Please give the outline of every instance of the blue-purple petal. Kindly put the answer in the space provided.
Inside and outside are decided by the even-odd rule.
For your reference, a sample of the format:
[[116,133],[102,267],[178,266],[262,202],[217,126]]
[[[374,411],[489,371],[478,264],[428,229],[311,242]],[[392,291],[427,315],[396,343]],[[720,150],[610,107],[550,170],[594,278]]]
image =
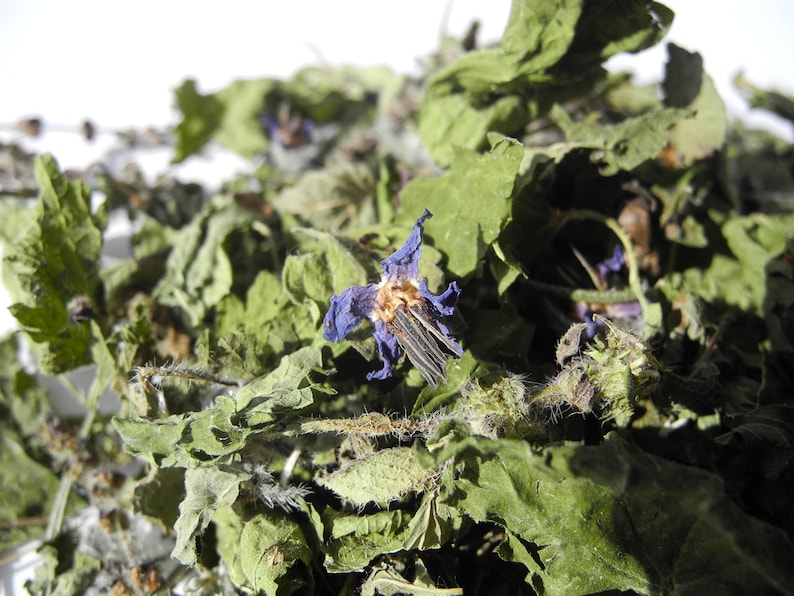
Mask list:
[[423,222],[432,216],[431,212],[426,209],[416,222],[409,237],[400,249],[381,262],[384,278],[393,280],[402,279],[410,279],[417,280],[419,276],[418,261],[421,254],[421,248],[423,229]]
[[612,257],[597,264],[597,268],[602,280],[605,280],[609,272],[619,272],[625,265],[625,259],[622,246],[619,244],[615,246]]
[[591,338],[595,336],[599,329],[603,324],[602,320],[594,317],[595,313],[611,319],[616,318],[636,318],[642,316],[642,305],[637,301],[629,301],[607,305],[608,309],[604,311],[594,311],[585,303],[581,302],[577,302],[574,307],[578,319],[587,324],[587,337]]
[[396,336],[388,330],[386,324],[381,321],[377,320],[373,324],[373,335],[376,341],[377,349],[383,363],[383,367],[379,370],[369,372],[366,376],[367,380],[377,379],[382,380],[391,377],[393,373],[393,367],[397,362],[401,352]]
[[636,301],[630,301],[612,304],[609,310],[609,316],[615,318],[634,318],[642,316],[642,307],[640,303]]
[[375,301],[377,296],[378,288],[376,284],[369,284],[365,286],[354,286],[344,291],[341,295],[332,297],[329,309],[325,316],[323,324],[323,337],[328,341],[336,342],[344,338],[366,318],[374,311]]
[[[345,337],[367,317],[371,320],[378,353],[382,362],[382,368],[368,373],[367,380],[389,378],[403,351],[392,325],[374,315],[379,294],[384,282],[399,281],[401,285],[395,286],[395,291],[410,292],[410,285],[418,286],[419,293],[425,300],[425,307],[430,318],[424,325],[433,324],[439,332],[427,331],[440,345],[444,344],[444,351],[450,352],[459,357],[463,354],[463,349],[450,335],[449,329],[438,319],[453,315],[461,291],[456,282],[452,282],[442,294],[437,296],[430,292],[426,281],[420,280],[418,262],[420,257],[424,221],[433,216],[426,208],[424,212],[417,220],[408,239],[397,251],[381,262],[383,273],[381,284],[370,284],[366,286],[349,288],[340,295],[332,297],[330,307],[324,319],[323,336],[327,341],[339,341]],[[397,294],[398,299],[406,299]],[[441,335],[449,340],[444,341]],[[383,300],[393,299],[388,297]]]
[[438,320],[439,317],[447,317],[454,314],[455,307],[459,298],[461,291],[458,285],[455,281],[449,284],[447,290],[438,296],[431,293],[428,288],[426,280],[421,280],[419,287],[419,292],[428,302],[430,311],[433,316],[437,327],[450,341],[456,348],[456,354],[460,357],[463,353],[463,349],[450,334],[449,328]]
[[445,292],[438,296],[431,293],[428,288],[426,280],[422,280],[419,285],[419,293],[430,303],[432,314],[436,317],[447,317],[454,314],[454,310],[460,295],[461,291],[456,281],[451,282]]

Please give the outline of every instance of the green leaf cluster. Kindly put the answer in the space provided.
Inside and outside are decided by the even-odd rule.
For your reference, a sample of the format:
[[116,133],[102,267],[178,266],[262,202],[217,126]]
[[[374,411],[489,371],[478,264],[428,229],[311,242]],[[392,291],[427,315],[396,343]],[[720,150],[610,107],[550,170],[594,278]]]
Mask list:
[[[5,548],[36,534],[46,539],[31,591],[142,593],[585,594],[791,593],[794,550],[792,362],[794,355],[794,154],[786,141],[732,124],[698,53],[670,45],[663,81],[638,88],[625,73],[607,74],[603,62],[619,52],[638,52],[660,41],[673,19],[668,8],[644,1],[515,0],[503,37],[496,46],[479,48],[473,36],[450,41],[412,78],[378,67],[309,67],[289,78],[240,81],[206,95],[190,80],[175,91],[181,118],[172,136],[175,163],[216,143],[250,160],[251,169],[210,192],[193,183],[105,171],[90,180],[108,199],[97,208],[88,183],[69,180],[49,155],[33,159],[7,151],[23,190],[3,199],[4,273],[21,331],[0,343],[0,474],[7,487],[0,504],[0,539]],[[381,281],[381,262],[401,246],[427,208],[419,272],[434,294],[456,281],[462,292],[454,314],[442,321],[465,352],[446,361],[446,381],[432,388],[404,356],[386,381],[366,381],[380,359],[369,319],[336,344],[323,339],[323,320],[332,295]],[[106,211],[135,220],[130,258],[106,264]],[[756,104],[786,115],[786,98],[741,82]],[[50,402],[50,386],[66,387],[82,408],[66,414]],[[18,345],[30,345],[34,360],[21,366]]]
[[486,144],[487,133],[493,131],[514,135],[529,119],[544,115],[556,103],[587,94],[603,77],[602,61],[619,52],[635,52],[649,47],[661,39],[672,21],[672,13],[660,3],[630,2],[608,2],[597,5],[579,0],[543,2],[514,2],[501,43],[496,47],[469,52],[436,73],[429,82],[426,99],[422,106],[419,123],[423,140],[434,159],[445,166],[451,163],[455,146],[481,150]]
[[106,216],[102,209],[92,214],[89,188],[84,182],[66,180],[52,157],[44,156],[37,159],[34,167],[40,194],[28,226],[16,229],[16,235],[8,238],[4,260],[4,276],[12,280],[9,286],[15,301],[9,309],[36,345],[40,366],[44,372],[56,374],[89,363],[90,329],[79,322],[80,310],[97,308],[100,295],[98,259],[102,245],[102,234]]

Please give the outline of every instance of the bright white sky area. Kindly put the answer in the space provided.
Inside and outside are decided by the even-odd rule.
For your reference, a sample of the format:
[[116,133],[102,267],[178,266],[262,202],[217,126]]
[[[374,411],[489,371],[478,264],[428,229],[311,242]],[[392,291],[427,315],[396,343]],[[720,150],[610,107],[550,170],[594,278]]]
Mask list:
[[[128,3],[93,0],[0,0],[0,72],[3,80],[0,96],[0,123],[10,123],[23,116],[40,115],[48,122],[67,125],[88,117],[101,126],[118,127],[172,124],[177,120],[172,110],[172,90],[187,77],[195,78],[204,92],[217,90],[236,78],[289,75],[298,67],[323,60],[333,64],[388,64],[401,71],[411,71],[418,59],[436,48],[442,32],[460,36],[475,17],[482,22],[480,41],[498,40],[508,17],[510,0],[403,0],[395,4],[368,0],[270,0],[231,0],[222,3],[197,0],[140,0]],[[665,3],[677,13],[669,38],[690,50],[699,50],[731,109],[738,114],[741,104],[731,92],[730,80],[741,68],[753,82],[794,93],[794,71],[790,65],[794,44],[790,29],[794,19],[794,3],[787,0],[722,1],[670,0]],[[659,80],[666,56],[662,46],[619,64],[636,66],[643,80]]]
[[[81,168],[106,153],[116,141],[109,134],[89,145],[77,134],[52,129],[76,126],[87,117],[102,129],[175,125],[179,117],[173,109],[173,91],[187,76],[195,79],[203,93],[218,90],[236,78],[285,77],[306,64],[387,64],[402,72],[417,71],[417,61],[438,47],[441,34],[462,35],[474,18],[481,22],[480,43],[498,40],[509,14],[511,0],[404,0],[390,3],[367,0],[230,0],[223,2],[196,0],[139,0],[125,3],[100,0],[0,0],[0,140],[20,139],[12,125],[22,117],[41,116],[51,130],[38,140],[23,139],[23,145],[32,150],[54,152],[62,167]],[[670,0],[665,3],[677,13],[668,39],[690,50],[700,51],[732,115],[746,119],[751,125],[776,129],[781,135],[794,140],[794,130],[782,120],[745,105],[730,82],[741,69],[752,83],[794,94],[794,70],[790,65],[794,44],[790,29],[794,19],[794,2],[787,0],[722,1]],[[638,82],[660,81],[666,59],[664,43],[639,55],[615,57],[613,67],[635,71]],[[205,180],[251,166],[229,155],[212,154],[207,158],[192,158],[179,171],[182,178]],[[0,288],[0,333],[6,328],[5,296]],[[170,156],[163,150],[154,165],[165,168]]]

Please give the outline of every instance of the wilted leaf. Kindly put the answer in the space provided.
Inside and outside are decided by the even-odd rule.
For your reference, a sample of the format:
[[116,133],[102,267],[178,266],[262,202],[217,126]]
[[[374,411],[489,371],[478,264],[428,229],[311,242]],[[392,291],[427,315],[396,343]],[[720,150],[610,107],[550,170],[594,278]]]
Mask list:
[[215,511],[220,507],[232,505],[237,498],[240,483],[248,479],[249,475],[238,472],[229,472],[216,468],[190,468],[185,471],[185,495],[179,506],[179,517],[174,524],[177,540],[171,556],[179,560],[186,565],[194,565],[197,561],[196,538],[201,536],[211,521]]
[[283,276],[285,287],[295,302],[303,303],[310,300],[326,307],[332,295],[337,294],[354,285],[364,285],[373,280],[370,276],[374,274],[371,257],[362,255],[363,251],[353,248],[352,243],[336,237],[328,233],[305,229],[298,229],[295,233],[317,241],[312,251],[299,255],[291,255],[285,260]]
[[136,486],[134,496],[136,507],[140,512],[149,517],[159,519],[166,528],[173,528],[179,514],[178,504],[183,500],[185,493],[185,470],[181,468],[173,468],[164,467],[156,469],[156,474],[145,482]]
[[35,223],[17,238],[4,257],[4,265],[16,279],[17,295],[9,310],[34,342],[39,356],[39,364],[43,371],[54,374],[67,371],[90,362],[89,346],[91,339],[91,328],[70,314],[70,304],[81,299],[94,310],[98,307],[95,301],[99,287],[98,262],[104,224],[102,214],[91,214],[90,191],[87,184],[64,179],[53,156],[45,155],[36,159],[35,170],[40,190]]
[[39,551],[42,561],[34,571],[34,577],[26,582],[25,586],[29,593],[35,594],[51,593],[56,594],[72,594],[84,592],[91,586],[95,578],[100,572],[102,565],[100,559],[76,551],[69,562],[69,566],[65,568],[60,559],[58,549],[55,545],[46,544]]
[[337,471],[325,477],[318,478],[317,482],[355,505],[363,505],[370,502],[387,503],[411,492],[421,492],[432,486],[438,474],[438,470],[425,467],[418,461],[412,449],[404,447],[398,447],[378,451],[361,459],[354,461]]
[[249,427],[272,421],[276,416],[307,407],[313,403],[316,394],[333,394],[334,390],[311,380],[312,374],[328,374],[322,365],[322,355],[318,347],[306,347],[283,357],[278,367],[266,376],[255,380],[242,387],[236,396],[237,411],[243,413]]
[[326,557],[325,566],[332,573],[362,572],[372,561],[374,553],[390,553],[405,549],[404,535],[413,516],[409,512],[399,511],[382,511],[369,515],[361,516],[340,514],[329,510],[323,517],[323,522],[327,536],[324,547]]
[[309,570],[312,553],[298,523],[286,514],[270,510],[244,520],[239,541],[239,556],[240,566],[248,581],[248,585],[258,593],[271,594],[292,594],[301,588],[310,590],[313,584]]
[[740,72],[734,79],[734,84],[739,90],[748,100],[751,106],[768,110],[789,121],[794,123],[794,98],[774,90],[765,90],[754,85]]
[[603,75],[601,62],[621,51],[638,51],[656,43],[665,33],[672,20],[672,13],[661,4],[653,3],[651,12],[645,2],[602,2],[597,5],[575,0],[518,0],[513,3],[508,23],[499,46],[466,53],[437,73],[431,80],[420,114],[419,126],[423,141],[434,160],[442,166],[451,165],[457,148],[484,149],[486,134],[492,131],[516,135],[535,109],[545,112],[552,103],[581,94]]
[[699,54],[689,52],[671,43],[668,47],[669,59],[667,64],[664,85],[665,105],[689,110],[693,113],[692,117],[676,123],[670,134],[669,149],[666,154],[670,164],[676,167],[688,166],[722,148],[726,138],[728,123],[724,104],[717,91],[713,81],[702,69],[702,59]]
[[472,105],[468,99],[461,95],[446,95],[426,102],[423,106],[419,123],[420,131],[433,159],[440,165],[449,166],[457,163],[456,152],[464,150],[481,150],[487,147],[487,134],[492,131],[502,131],[506,133],[515,133],[528,118],[527,109],[517,96],[510,96],[482,105]]
[[158,465],[166,458],[171,459],[174,454],[175,446],[179,444],[188,426],[188,420],[183,415],[174,415],[153,421],[142,419],[125,419],[117,417],[113,418],[113,425],[121,437],[126,452],[150,460],[153,464]]
[[45,522],[29,524],[32,518],[46,518],[59,484],[59,479],[49,468],[33,459],[26,452],[24,440],[19,436],[5,423],[0,423],[0,478],[3,488],[0,494],[0,549],[6,551],[29,538],[37,536],[45,526]]
[[177,107],[183,113],[183,119],[175,130],[177,145],[173,162],[179,162],[198,151],[209,141],[213,139],[228,148],[249,157],[267,148],[268,141],[257,118],[264,110],[266,94],[274,87],[274,81],[267,79],[236,81],[216,94],[202,95],[196,89],[195,81],[188,79],[175,91]]
[[222,105],[211,95],[204,96],[197,91],[195,81],[188,79],[180,87],[175,90],[177,108],[183,113],[183,121],[175,128],[176,144],[174,162],[180,162],[190,155],[200,150],[212,137],[219,125],[222,112]]
[[563,131],[568,141],[598,151],[592,154],[592,160],[604,163],[603,173],[607,175],[614,174],[621,170],[630,171],[647,161],[656,158],[668,142],[672,128],[688,114],[684,111],[670,109],[647,113],[637,117],[629,118],[617,124],[602,125],[585,123],[574,123],[570,118],[559,106],[555,106],[549,116]]
[[707,267],[692,267],[683,271],[683,287],[707,301],[720,300],[742,309],[749,310],[760,315],[765,301],[772,298],[768,293],[766,265],[785,250],[787,236],[791,235],[794,228],[794,216],[757,215],[748,217],[732,216],[723,221],[721,227],[722,235],[732,254],[714,253]]
[[[743,586],[753,585],[770,593],[782,588],[790,577],[787,560],[794,554],[794,548],[783,532],[741,512],[725,495],[722,483],[714,474],[645,454],[614,436],[599,447],[560,446],[548,448],[536,455],[525,442],[469,440],[458,446],[440,450],[439,459],[451,456],[450,449],[457,449],[466,468],[443,501],[477,521],[490,521],[503,525],[522,539],[537,546],[540,564],[531,569],[533,580],[550,592],[591,593],[606,590],[632,590],[644,594],[695,590],[741,591]],[[706,559],[721,562],[708,570],[699,563]]]
[[233,268],[225,245],[230,235],[248,226],[251,219],[250,215],[233,204],[221,207],[209,206],[187,226],[181,229],[176,236],[174,248],[168,256],[165,275],[153,291],[153,296],[164,304],[182,308],[190,324],[196,326],[213,306],[230,293],[233,281]]
[[435,215],[425,223],[425,236],[432,245],[447,257],[446,268],[455,278],[463,278],[472,274],[479,267],[488,247],[497,237],[509,218],[512,200],[513,186],[524,156],[524,148],[515,141],[505,139],[495,145],[491,151],[481,156],[468,151],[459,152],[449,172],[439,177],[415,179],[403,192],[403,207],[401,212],[406,223],[427,208]]

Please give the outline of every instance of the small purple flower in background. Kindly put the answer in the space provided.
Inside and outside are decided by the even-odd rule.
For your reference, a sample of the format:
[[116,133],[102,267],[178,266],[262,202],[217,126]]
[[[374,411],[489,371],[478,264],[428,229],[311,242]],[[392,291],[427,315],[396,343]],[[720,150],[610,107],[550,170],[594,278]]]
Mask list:
[[607,277],[609,272],[618,272],[624,268],[625,264],[625,259],[622,247],[619,244],[615,246],[612,257],[601,262],[596,265],[598,271],[601,279],[602,285],[600,289],[605,289],[607,286]]
[[[595,313],[611,319],[630,319],[642,316],[642,307],[637,300],[623,302],[607,303],[576,302],[574,306],[577,317],[587,324],[587,336],[593,338],[603,323],[600,319],[593,318]],[[596,265],[600,278],[597,288],[602,291],[607,290],[609,286],[607,278],[610,272],[617,273],[625,267],[625,259],[622,247],[618,244],[614,250],[612,257],[601,262]]]
[[433,215],[426,209],[414,226],[409,238],[401,248],[381,262],[383,274],[380,283],[352,287],[333,297],[323,323],[323,338],[335,342],[344,338],[367,317],[371,322],[379,354],[383,362],[382,369],[367,373],[367,380],[389,378],[402,350],[431,386],[436,387],[441,380],[446,381],[446,355],[460,357],[464,351],[450,335],[448,328],[437,319],[452,315],[461,291],[456,282],[450,283],[446,291],[437,297],[429,291],[426,280],[419,280],[418,260],[421,254],[423,222]]
[[305,118],[297,114],[291,114],[289,108],[286,104],[282,104],[279,110],[277,119],[268,114],[261,115],[260,119],[261,123],[268,129],[271,139],[276,141],[283,147],[289,149],[301,147],[307,144],[311,141],[311,134],[314,128],[314,123],[311,119]]

